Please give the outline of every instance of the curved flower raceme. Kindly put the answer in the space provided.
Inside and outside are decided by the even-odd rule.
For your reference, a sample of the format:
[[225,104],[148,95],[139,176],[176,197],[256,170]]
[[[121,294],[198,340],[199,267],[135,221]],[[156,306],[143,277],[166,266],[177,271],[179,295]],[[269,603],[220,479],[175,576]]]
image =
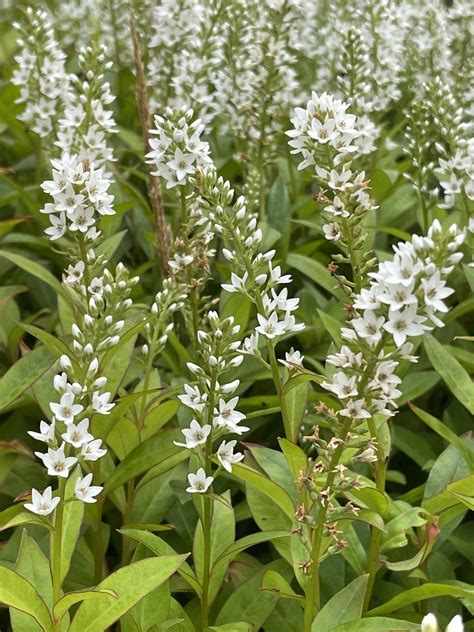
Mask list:
[[[228,371],[242,364],[243,356],[237,352],[241,343],[238,337],[240,327],[234,324],[233,317],[222,319],[214,310],[207,313],[208,331],[198,330],[199,347],[198,352],[199,364],[188,363],[188,368],[196,380],[196,384],[185,384],[184,393],[178,396],[182,404],[191,410],[193,417],[188,428],[181,430],[185,439],[174,443],[194,452],[203,466],[195,473],[190,473],[188,477],[189,482],[188,493],[205,493],[212,483],[217,472],[212,470],[210,466],[212,457],[219,465],[231,473],[233,464],[243,459],[243,453],[235,452],[236,440],[226,441],[223,437],[230,434],[240,436],[250,429],[242,424],[246,416],[237,410],[239,397],[234,394],[240,384],[239,380],[225,382]],[[215,444],[220,441],[218,448]]]
[[360,156],[366,141],[364,128],[360,124],[360,119],[349,111],[349,104],[341,101],[326,93],[319,95],[314,92],[305,109],[296,107],[295,116],[291,121],[294,128],[286,132],[290,138],[291,154],[302,154],[303,160],[298,164],[298,169],[312,169],[319,191],[314,198],[322,205],[322,214],[327,223],[322,227],[326,239],[336,242],[343,254],[334,255],[333,259],[338,263],[348,263],[352,266],[354,277],[352,282],[340,275],[336,277],[349,294],[360,290],[363,282],[364,275],[376,261],[370,251],[361,253],[367,234],[363,229],[363,221],[366,215],[377,208],[370,195],[369,184],[365,171],[358,171],[352,165],[352,161]]
[[338,416],[350,419],[356,424],[378,413],[388,416],[393,416],[400,393],[399,387],[401,380],[395,373],[401,359],[416,362],[417,358],[412,355],[413,345],[409,340],[444,324],[440,317],[449,310],[444,300],[454,292],[446,283],[446,278],[463,256],[459,249],[465,238],[464,233],[453,224],[444,235],[440,223],[436,220],[430,228],[426,237],[414,235],[411,242],[401,242],[394,247],[394,257],[379,264],[378,269],[370,274],[372,280],[369,287],[356,294],[353,302],[354,316],[341,332],[346,342],[336,353],[328,356],[327,361],[331,368],[330,379],[320,384],[335,395],[341,404]]
[[155,128],[149,131],[157,137],[150,140],[151,151],[146,155],[148,162],[156,167],[153,174],[165,178],[167,188],[172,188],[176,186],[185,184],[189,175],[195,174],[198,167],[203,167],[211,163],[209,143],[201,140],[201,136],[204,130],[204,126],[199,119],[193,119],[193,110],[184,108],[173,110],[169,107],[163,116],[155,115]]

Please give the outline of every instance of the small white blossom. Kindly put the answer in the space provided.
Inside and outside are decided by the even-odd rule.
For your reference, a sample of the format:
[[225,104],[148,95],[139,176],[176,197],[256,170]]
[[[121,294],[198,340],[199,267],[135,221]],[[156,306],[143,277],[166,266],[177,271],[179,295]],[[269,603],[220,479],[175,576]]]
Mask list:
[[48,515],[52,513],[60,502],[60,498],[58,497],[52,498],[52,487],[50,486],[44,490],[43,495],[34,488],[32,490],[32,502],[24,504],[25,508],[34,513],[40,515]]
[[197,474],[192,473],[188,474],[188,479],[189,485],[186,490],[186,491],[190,493],[205,493],[213,482],[213,476],[206,476],[205,470],[201,466],[196,473]]

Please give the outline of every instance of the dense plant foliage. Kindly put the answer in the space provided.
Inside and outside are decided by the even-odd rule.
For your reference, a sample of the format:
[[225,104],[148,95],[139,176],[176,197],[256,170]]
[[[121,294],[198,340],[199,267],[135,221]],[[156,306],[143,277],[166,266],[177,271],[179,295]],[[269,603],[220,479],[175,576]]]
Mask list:
[[182,0],[47,0],[34,3],[3,2],[0,14],[0,312],[0,629],[17,632],[56,631],[188,632],[211,630],[247,632],[474,631],[473,545],[474,471],[473,412],[474,167],[473,156],[474,7],[469,0]]

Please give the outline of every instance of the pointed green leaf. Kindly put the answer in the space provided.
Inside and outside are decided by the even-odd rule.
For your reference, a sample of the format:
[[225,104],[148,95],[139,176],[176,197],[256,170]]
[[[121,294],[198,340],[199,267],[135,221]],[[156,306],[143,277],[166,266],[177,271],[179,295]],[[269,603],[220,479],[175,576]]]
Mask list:
[[0,381],[0,410],[3,410],[11,405],[49,369],[56,360],[56,356],[47,349],[43,347],[38,347],[16,362],[5,374]]
[[109,595],[116,599],[117,595],[113,590],[107,589],[97,590],[91,589],[89,590],[81,590],[68,593],[58,600],[53,608],[53,615],[56,621],[60,621],[72,606],[78,603],[88,600],[100,599],[102,595]]
[[432,365],[441,376],[444,381],[453,395],[468,409],[471,414],[474,414],[474,385],[471,378],[467,372],[448,350],[431,335],[424,336],[424,345],[430,361]]
[[[170,555],[176,554],[173,548],[158,536],[140,529],[130,528],[123,527],[118,532],[139,542],[154,552],[157,556]],[[199,594],[201,589],[200,585],[192,568],[187,562],[183,561],[183,562],[177,571],[186,582]]]
[[330,632],[395,632],[400,631],[415,632],[420,629],[419,625],[409,621],[404,621],[392,618],[380,617],[371,617],[369,618],[356,620],[343,624],[332,629]]
[[47,632],[52,629],[52,622],[50,614],[46,605],[32,584],[16,572],[0,565],[0,601],[6,605],[31,615],[42,627]]
[[164,582],[178,569],[187,556],[183,554],[163,557],[145,559],[122,568],[110,575],[97,586],[95,590],[112,590],[117,596],[103,595],[96,599],[83,602],[76,613],[68,632],[102,632],[114,623],[145,596]]
[[319,612],[315,618],[312,625],[312,632],[328,632],[341,624],[358,619],[362,616],[362,612],[367,584],[368,574],[358,577],[333,596],[323,607]]
[[474,598],[474,587],[468,585],[461,582],[452,582],[450,583],[426,583],[417,587],[403,591],[385,603],[369,611],[369,616],[378,615],[389,614],[407,605],[435,597],[448,596],[459,598]]

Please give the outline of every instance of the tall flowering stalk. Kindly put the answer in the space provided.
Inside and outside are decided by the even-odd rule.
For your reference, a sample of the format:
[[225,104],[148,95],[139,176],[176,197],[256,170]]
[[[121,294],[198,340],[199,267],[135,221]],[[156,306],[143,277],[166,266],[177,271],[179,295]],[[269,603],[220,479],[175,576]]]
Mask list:
[[322,214],[325,220],[329,220],[323,227],[324,234],[327,239],[336,243],[343,254],[332,255],[336,263],[349,263],[352,269],[353,279],[348,279],[342,274],[335,275],[342,286],[349,295],[360,291],[365,281],[365,274],[375,262],[372,252],[363,250],[367,235],[362,226],[366,215],[377,208],[369,195],[369,184],[365,172],[353,168],[352,162],[361,152],[360,146],[364,144],[364,132],[359,130],[357,117],[348,111],[349,105],[325,93],[318,95],[313,92],[312,97],[307,104],[306,109],[297,108],[292,122],[294,127],[286,133],[290,138],[291,154],[302,154],[303,160],[298,166],[299,170],[307,168],[314,170],[314,177],[320,189],[316,196],[317,201],[322,204]]
[[[102,487],[91,482],[101,482],[102,476],[99,460],[108,452],[102,446],[102,440],[91,433],[96,415],[109,415],[114,406],[113,393],[107,389],[108,378],[104,373],[104,366],[113,348],[120,342],[132,303],[129,294],[139,278],[131,277],[122,262],[111,268],[104,255],[98,254],[96,248],[102,240],[100,218],[105,215],[114,215],[113,197],[108,191],[112,183],[110,174],[106,170],[106,163],[112,159],[112,152],[107,143],[106,134],[115,130],[112,115],[107,108],[113,98],[100,70],[105,60],[103,51],[89,47],[79,55],[85,81],[70,75],[67,85],[71,87],[62,102],[63,112],[56,122],[56,139],[51,143],[62,150],[60,157],[52,159],[52,179],[44,182],[41,188],[52,197],[40,212],[48,214],[51,224],[45,231],[52,241],[61,240],[65,247],[68,264],[63,274],[63,285],[74,313],[74,321],[71,327],[72,340],[59,360],[60,372],[53,378],[57,399],[50,403],[51,419],[40,423],[40,432],[30,431],[31,436],[47,445],[47,451],[35,453],[42,461],[49,475],[59,479],[55,497],[51,485],[42,493],[32,489],[32,502],[24,504],[31,512],[44,516],[54,513],[54,526],[51,543],[51,564],[54,603],[60,598],[62,581],[61,561],[64,534],[63,520],[66,503],[74,499],[89,503],[97,503],[95,574],[98,582],[102,578],[103,554],[101,523]],[[73,471],[73,489],[66,482]],[[28,13],[31,21],[45,18],[42,13],[34,18]],[[31,91],[24,99],[33,97]],[[59,629],[60,621],[53,624]]]
[[[360,459],[376,463],[376,486],[379,491],[384,492],[387,459],[375,420],[375,415],[383,415],[386,420],[395,414],[401,391],[397,388],[401,381],[395,372],[402,360],[417,361],[410,339],[443,324],[439,316],[449,311],[444,301],[454,291],[445,284],[447,277],[462,257],[459,249],[464,240],[464,233],[453,224],[444,235],[440,223],[435,221],[430,228],[426,237],[414,236],[410,242],[401,242],[395,246],[393,259],[380,263],[375,272],[369,273],[370,285],[355,295],[353,303],[354,316],[341,333],[346,342],[336,353],[328,356],[327,362],[336,369],[328,369],[330,378],[321,385],[335,396],[338,410],[329,412],[335,433],[330,456],[326,453],[315,465],[315,470],[325,475],[319,500],[319,511],[313,534],[305,617],[305,630],[310,630],[315,611],[319,606],[319,565],[324,530],[331,512],[335,510],[333,501],[338,494],[338,469],[346,449],[365,432],[362,424],[367,424],[369,443],[360,454]],[[373,528],[368,565],[369,582],[365,602],[369,603],[378,563],[380,532]]]
[[[287,409],[281,381],[275,349],[278,342],[281,338],[301,331],[304,327],[303,323],[298,323],[293,313],[298,307],[299,299],[290,297],[286,287],[292,280],[291,275],[282,273],[281,266],[274,264],[275,251],[259,252],[262,239],[262,231],[257,227],[257,216],[248,211],[245,198],[241,196],[234,201],[234,192],[229,182],[218,176],[214,169],[210,168],[202,174],[198,175],[197,184],[204,207],[217,235],[223,240],[222,254],[229,263],[231,271],[230,282],[222,285],[223,289],[231,293],[240,293],[249,298],[256,307],[258,324],[254,332],[243,341],[241,352],[255,356],[271,370],[276,391],[278,395],[286,438],[294,440],[294,431]],[[259,348],[260,335],[264,340],[267,353],[267,361],[263,357]]]

